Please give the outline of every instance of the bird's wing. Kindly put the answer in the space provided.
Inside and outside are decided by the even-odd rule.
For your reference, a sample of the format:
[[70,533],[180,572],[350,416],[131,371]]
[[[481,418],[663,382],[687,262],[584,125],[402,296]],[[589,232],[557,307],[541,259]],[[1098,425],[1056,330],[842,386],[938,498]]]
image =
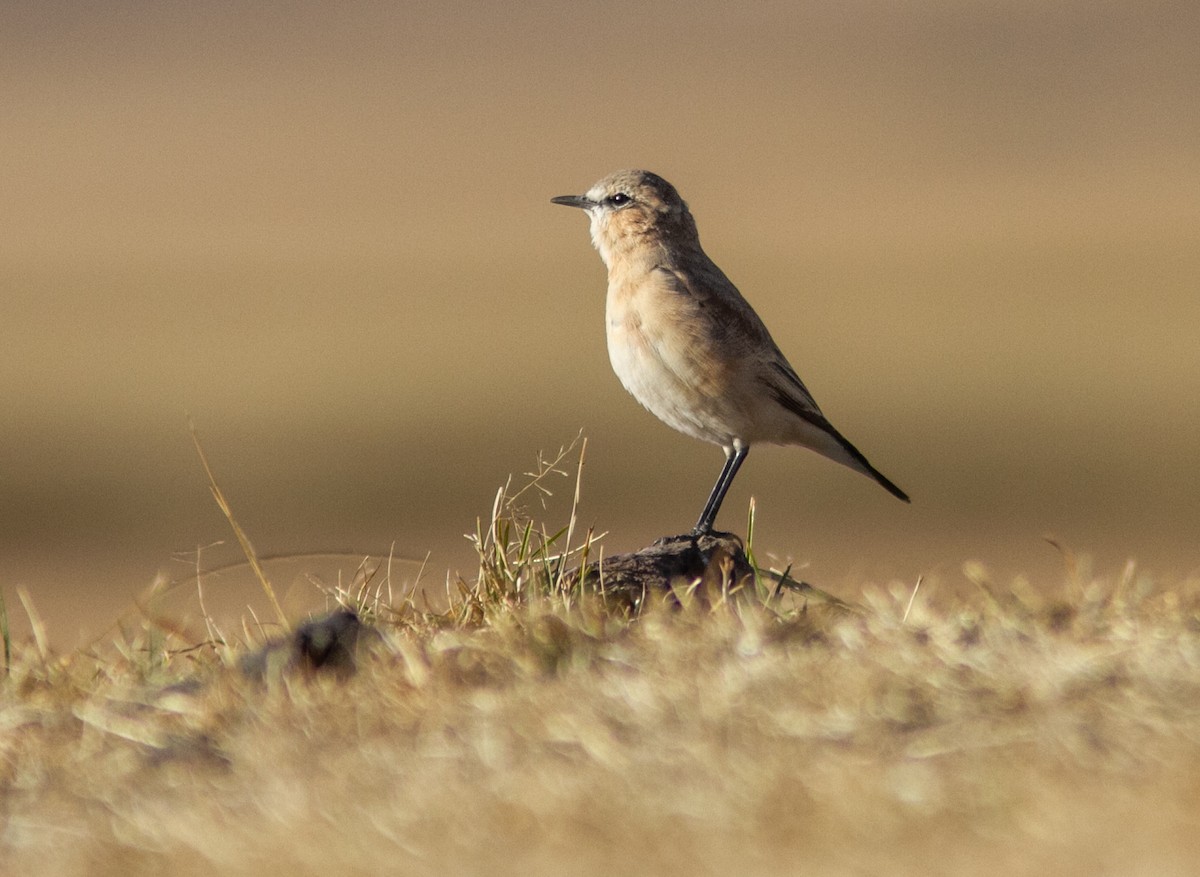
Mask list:
[[689,274],[667,267],[658,268],[663,283],[675,293],[689,298],[698,316],[702,316],[715,332],[726,352],[737,358],[750,358],[757,367],[757,378],[789,409],[817,423],[826,421],[817,403],[775,342],[761,319],[732,283],[716,265],[707,260],[708,264],[701,270]]

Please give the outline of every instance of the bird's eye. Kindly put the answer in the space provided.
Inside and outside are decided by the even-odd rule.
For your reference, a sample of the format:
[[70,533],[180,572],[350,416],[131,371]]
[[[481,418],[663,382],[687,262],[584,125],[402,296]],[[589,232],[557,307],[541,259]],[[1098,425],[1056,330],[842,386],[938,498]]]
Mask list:
[[610,205],[619,207],[630,202],[631,200],[630,196],[622,192],[619,192],[612,195],[607,199]]

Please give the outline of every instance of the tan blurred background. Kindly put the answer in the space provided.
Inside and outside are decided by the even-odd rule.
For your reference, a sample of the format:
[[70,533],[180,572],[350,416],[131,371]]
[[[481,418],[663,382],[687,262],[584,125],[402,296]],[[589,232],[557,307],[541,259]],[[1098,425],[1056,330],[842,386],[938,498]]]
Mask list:
[[864,478],[800,450],[756,450],[739,477],[719,523],[741,531],[749,497],[758,501],[760,549],[793,559],[806,578],[842,593],[871,581],[955,581],[966,558],[983,560],[1002,578],[1021,573],[1057,582],[1063,562],[1040,537],[1051,532],[1113,573],[1130,557],[1161,577],[1200,569],[1200,7],[1193,3],[946,3],[648,4],[450,3],[305,4],[7,3],[0,7],[0,587],[20,629],[16,586],[25,585],[60,643],[103,629],[158,572],[186,577],[200,545],[204,567],[238,559],[228,528],[208,493],[185,423],[190,412],[239,519],[263,554],[335,550],[429,558],[430,577],[474,570],[465,538],[505,478],[583,431],[589,438],[581,517],[609,532],[606,551],[634,548],[692,525],[722,461],[720,451],[675,434],[636,407],[609,371],[603,337],[603,267],[588,241],[584,217],[548,203],[622,166],[647,166],[675,182],[694,209],[706,248],[755,305],[832,420],[915,500],[906,508]]

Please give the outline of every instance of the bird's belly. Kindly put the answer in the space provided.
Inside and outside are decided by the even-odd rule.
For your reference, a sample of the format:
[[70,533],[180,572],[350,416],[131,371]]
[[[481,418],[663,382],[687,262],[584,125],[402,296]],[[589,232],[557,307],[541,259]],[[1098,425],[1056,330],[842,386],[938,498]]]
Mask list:
[[609,323],[607,336],[610,361],[614,371],[625,388],[640,404],[669,426],[692,437],[724,446],[730,445],[741,433],[738,414],[724,394],[717,392],[702,379],[703,364],[697,361],[695,369],[680,369],[679,351],[674,351],[675,356],[665,356],[661,346],[662,342],[643,331],[642,326],[622,322]]

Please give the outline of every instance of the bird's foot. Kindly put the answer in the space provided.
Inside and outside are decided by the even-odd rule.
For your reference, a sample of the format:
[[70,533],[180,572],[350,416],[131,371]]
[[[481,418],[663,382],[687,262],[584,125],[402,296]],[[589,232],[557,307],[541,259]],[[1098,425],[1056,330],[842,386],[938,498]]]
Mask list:
[[709,547],[715,543],[733,541],[740,545],[744,544],[742,538],[735,533],[710,529],[706,530],[694,529],[688,533],[661,537],[652,544],[656,547],[663,547],[689,543],[698,550]]
[[711,529],[706,530],[694,529],[691,534],[691,538],[698,540],[703,539],[709,539],[719,541],[732,539],[741,542],[741,538],[736,533]]

